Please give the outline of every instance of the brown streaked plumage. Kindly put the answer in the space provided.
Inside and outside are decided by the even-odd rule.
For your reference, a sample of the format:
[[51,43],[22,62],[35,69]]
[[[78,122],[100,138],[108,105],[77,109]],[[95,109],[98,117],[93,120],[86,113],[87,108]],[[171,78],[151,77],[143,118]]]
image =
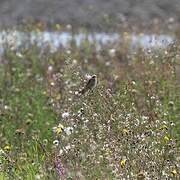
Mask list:
[[90,90],[92,90],[97,84],[97,76],[95,75],[93,75],[88,81],[85,87],[78,93],[83,94],[84,94]]

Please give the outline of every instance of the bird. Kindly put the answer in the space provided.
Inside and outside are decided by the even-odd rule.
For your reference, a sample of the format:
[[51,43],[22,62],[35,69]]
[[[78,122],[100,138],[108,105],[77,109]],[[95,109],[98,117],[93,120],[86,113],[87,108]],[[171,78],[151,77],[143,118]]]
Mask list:
[[78,92],[83,95],[90,90],[91,90],[96,87],[97,83],[97,76],[96,75],[92,75],[90,79],[88,81],[83,89]]

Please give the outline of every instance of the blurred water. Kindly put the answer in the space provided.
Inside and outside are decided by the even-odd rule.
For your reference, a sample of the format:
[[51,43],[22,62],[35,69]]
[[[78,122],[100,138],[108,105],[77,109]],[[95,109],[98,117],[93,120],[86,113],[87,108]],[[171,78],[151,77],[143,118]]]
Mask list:
[[[51,50],[51,51],[55,51],[59,48],[63,46],[64,47],[68,47],[72,41],[73,40],[76,45],[79,46],[84,40],[88,40],[91,43],[96,44],[96,47],[99,49],[102,45],[114,43],[119,43],[122,38],[120,34],[116,33],[100,33],[86,34],[80,33],[72,35],[71,33],[67,32],[32,32],[26,33],[28,32],[11,31],[9,32],[3,31],[1,32],[0,33],[0,53],[2,54],[3,50],[7,47],[9,47],[13,49],[27,48],[34,44],[38,46],[43,48],[49,46]],[[130,48],[134,48],[135,47],[140,46],[144,48],[149,48],[158,46],[160,47],[164,47],[173,42],[174,38],[171,36],[163,34],[159,35],[151,34],[144,34],[138,35],[132,34],[128,36],[129,44]]]

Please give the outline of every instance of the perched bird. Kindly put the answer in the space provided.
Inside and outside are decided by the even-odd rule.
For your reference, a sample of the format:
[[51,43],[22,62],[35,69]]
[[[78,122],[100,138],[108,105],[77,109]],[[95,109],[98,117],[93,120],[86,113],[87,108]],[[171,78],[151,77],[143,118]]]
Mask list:
[[90,90],[92,90],[97,84],[97,76],[95,75],[93,75],[88,81],[86,85],[83,89],[78,92],[83,95],[84,94]]

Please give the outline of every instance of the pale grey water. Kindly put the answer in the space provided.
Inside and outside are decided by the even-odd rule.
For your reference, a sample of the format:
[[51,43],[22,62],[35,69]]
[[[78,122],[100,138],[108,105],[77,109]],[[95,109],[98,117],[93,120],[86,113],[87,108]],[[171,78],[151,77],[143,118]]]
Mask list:
[[[121,39],[122,38],[120,34],[116,33],[98,33],[86,34],[80,33],[74,34],[72,37],[72,34],[68,32],[46,32],[48,31],[40,32],[28,32],[30,33],[16,31],[12,31],[8,32],[4,31],[1,32],[0,33],[0,51],[1,55],[2,53],[7,46],[13,48],[11,49],[27,48],[31,45],[36,44],[40,47],[44,47],[49,46],[52,52],[54,52],[59,48],[63,46],[64,47],[68,47],[70,44],[71,40],[75,40],[74,41],[78,47],[83,41],[83,40],[87,40],[91,43],[96,43],[97,50],[98,49],[103,45],[121,42],[120,41]],[[159,35],[153,34],[143,34],[139,35],[131,34],[129,37],[130,44],[130,48],[134,48],[138,46],[139,46],[145,49],[147,48],[158,47],[164,47],[173,42],[174,41],[174,37],[169,35],[163,34]]]

